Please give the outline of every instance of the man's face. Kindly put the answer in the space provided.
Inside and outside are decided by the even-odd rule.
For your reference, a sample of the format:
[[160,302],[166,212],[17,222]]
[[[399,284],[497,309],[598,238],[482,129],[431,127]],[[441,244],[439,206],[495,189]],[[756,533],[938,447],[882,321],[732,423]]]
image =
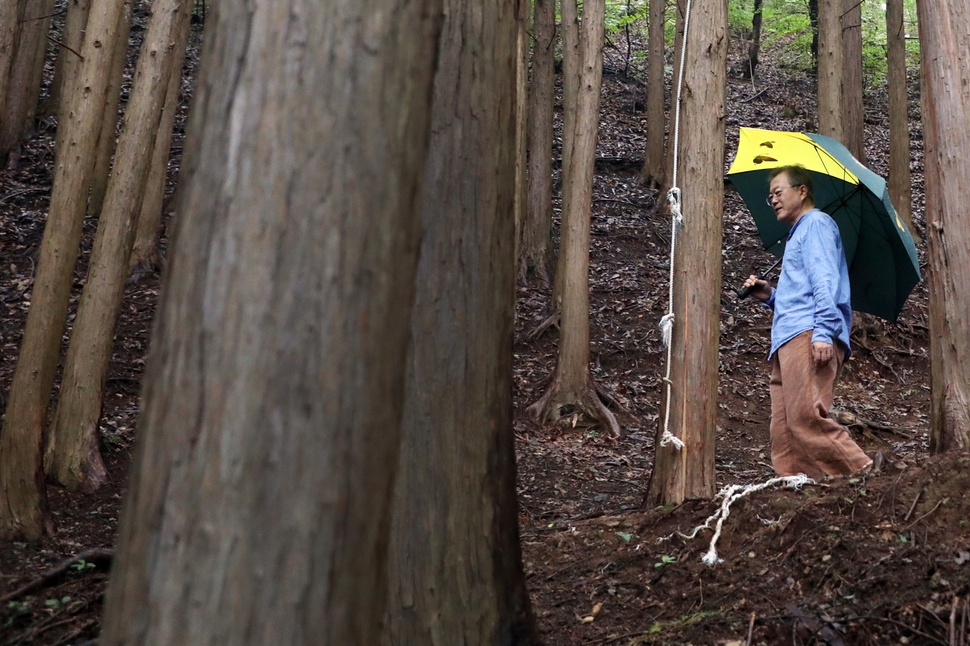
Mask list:
[[781,173],[770,181],[769,198],[771,205],[775,212],[777,220],[789,225],[793,225],[804,211],[806,190],[803,186],[793,187],[787,173]]

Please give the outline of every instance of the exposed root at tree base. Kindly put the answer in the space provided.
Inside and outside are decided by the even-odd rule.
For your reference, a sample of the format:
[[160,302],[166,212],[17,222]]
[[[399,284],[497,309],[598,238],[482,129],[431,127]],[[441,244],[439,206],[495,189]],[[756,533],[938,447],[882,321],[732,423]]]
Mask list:
[[588,377],[585,387],[579,392],[567,392],[557,374],[551,384],[541,398],[528,408],[528,412],[541,422],[556,424],[566,415],[579,413],[597,421],[604,426],[613,438],[623,438],[623,432],[614,414],[607,407],[598,393],[598,389],[592,377]]
[[549,328],[555,326],[558,330],[560,321],[560,312],[558,308],[528,334],[528,341],[534,341],[541,337]]

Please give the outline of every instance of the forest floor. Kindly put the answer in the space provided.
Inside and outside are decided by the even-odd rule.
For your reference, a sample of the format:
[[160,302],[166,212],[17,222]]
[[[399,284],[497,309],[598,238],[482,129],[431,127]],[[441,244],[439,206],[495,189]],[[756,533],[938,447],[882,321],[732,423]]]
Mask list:
[[[669,219],[658,206],[658,193],[636,184],[645,122],[643,77],[624,73],[622,56],[611,49],[606,67],[594,200],[590,270],[593,374],[624,408],[625,438],[615,441],[583,419],[568,417],[564,426],[539,426],[526,414],[555,363],[556,329],[534,339],[529,334],[545,316],[550,291],[542,286],[519,285],[515,353],[515,407],[522,549],[537,624],[545,644],[956,644],[970,622],[970,455],[928,456],[929,373],[926,288],[919,284],[896,324],[859,316],[852,335],[854,349],[837,392],[836,407],[861,421],[849,429],[867,452],[883,451],[888,461],[880,473],[866,477],[833,479],[794,489],[768,488],[733,504],[716,547],[720,562],[710,567],[700,560],[710,547],[712,530],[684,537],[714,513],[721,501],[691,501],[676,507],[644,509],[642,504],[651,469],[664,355],[656,325],[667,308]],[[101,430],[110,483],[93,494],[71,495],[53,486],[48,490],[57,530],[49,541],[0,543],[0,645],[88,643],[97,637],[108,565],[134,442],[139,386],[159,284],[158,273],[148,273],[128,287],[116,339]],[[723,277],[716,468],[718,486],[764,483],[773,475],[769,459],[767,369],[770,317],[764,308],[736,299],[731,288],[770,263],[740,198],[727,186],[723,219]],[[18,166],[0,171],[0,391],[0,406],[10,385],[25,318],[53,173],[53,123],[46,119],[26,146]],[[739,125],[786,130],[814,130],[814,81],[802,71],[784,68],[764,53],[757,80],[728,79],[727,160],[732,159]],[[866,135],[870,167],[885,176],[888,145],[885,88],[868,89]],[[915,229],[922,233],[921,130],[915,84],[911,91]],[[86,222],[82,252],[90,252],[96,222]],[[75,300],[84,277],[84,258],[76,273]],[[181,146],[181,132],[174,143],[173,181]]]

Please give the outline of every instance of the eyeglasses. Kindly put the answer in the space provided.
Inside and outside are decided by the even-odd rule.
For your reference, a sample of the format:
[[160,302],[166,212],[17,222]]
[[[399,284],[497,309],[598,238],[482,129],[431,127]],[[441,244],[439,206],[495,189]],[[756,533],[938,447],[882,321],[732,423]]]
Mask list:
[[768,196],[766,198],[766,202],[768,205],[773,207],[773,199],[779,199],[784,190],[788,188],[796,188],[803,185],[801,184],[797,184],[779,188],[774,191],[769,192]]

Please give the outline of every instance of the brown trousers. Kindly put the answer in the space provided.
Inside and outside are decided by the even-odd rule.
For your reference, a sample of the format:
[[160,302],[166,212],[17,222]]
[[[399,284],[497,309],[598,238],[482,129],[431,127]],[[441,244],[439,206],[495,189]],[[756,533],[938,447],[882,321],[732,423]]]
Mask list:
[[771,409],[770,435],[772,464],[778,475],[785,476],[803,473],[813,478],[829,475],[847,475],[867,467],[872,461],[851,438],[845,428],[828,417],[833,398],[833,390],[841,372],[845,351],[838,342],[834,348],[836,357],[824,365],[816,366],[811,355],[812,331],[807,331],[798,335],[779,348],[772,358],[772,372],[770,381]]

